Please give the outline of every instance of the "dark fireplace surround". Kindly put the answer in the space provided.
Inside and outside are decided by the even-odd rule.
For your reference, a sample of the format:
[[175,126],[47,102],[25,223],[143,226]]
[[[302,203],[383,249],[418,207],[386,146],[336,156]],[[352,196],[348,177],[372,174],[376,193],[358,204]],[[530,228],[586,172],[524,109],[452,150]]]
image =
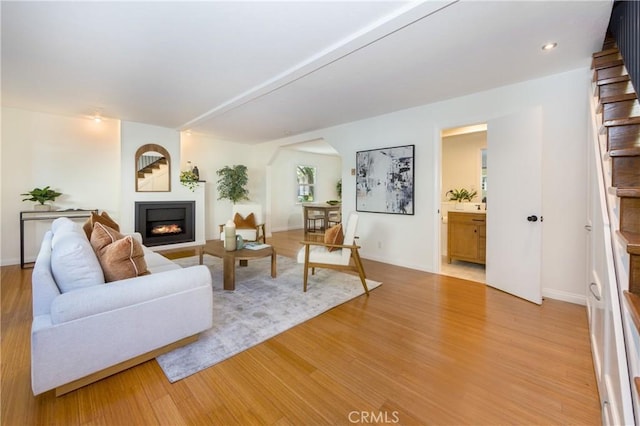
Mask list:
[[143,244],[148,247],[189,242],[195,241],[195,201],[164,201],[162,202],[135,202],[135,231],[142,235]]

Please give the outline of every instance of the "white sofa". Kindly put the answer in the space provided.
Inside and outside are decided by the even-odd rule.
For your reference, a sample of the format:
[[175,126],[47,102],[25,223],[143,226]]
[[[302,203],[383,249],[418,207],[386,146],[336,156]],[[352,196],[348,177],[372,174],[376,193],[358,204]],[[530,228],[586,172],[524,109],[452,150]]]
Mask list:
[[[212,289],[211,274],[205,265],[183,268],[143,246],[145,260],[150,274],[104,284],[86,285],[86,277],[95,273],[96,256],[80,226],[66,219],[77,227],[78,235],[69,237],[73,241],[66,253],[62,253],[61,242],[56,243],[56,230],[62,224],[69,228],[62,219],[57,219],[44,237],[34,268],[32,278],[33,300],[33,320],[31,334],[31,365],[32,387],[34,396],[53,389],[60,395],[150,359],[173,348],[197,339],[198,334],[212,326]],[[78,260],[79,271],[60,271],[61,255]],[[64,293],[56,281],[66,280]],[[78,278],[74,281],[74,272]]]

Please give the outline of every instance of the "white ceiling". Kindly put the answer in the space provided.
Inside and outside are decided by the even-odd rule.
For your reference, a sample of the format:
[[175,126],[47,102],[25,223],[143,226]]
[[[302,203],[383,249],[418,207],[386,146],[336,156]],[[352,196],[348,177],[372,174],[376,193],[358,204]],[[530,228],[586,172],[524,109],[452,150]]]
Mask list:
[[[611,10],[612,1],[434,1],[412,2],[390,1],[312,1],[108,2],[1,2],[2,105],[59,114],[90,116],[98,112],[103,116],[214,135],[220,139],[248,143],[270,140],[590,65],[591,53],[600,50]],[[542,44],[557,41],[558,49],[543,53]]]

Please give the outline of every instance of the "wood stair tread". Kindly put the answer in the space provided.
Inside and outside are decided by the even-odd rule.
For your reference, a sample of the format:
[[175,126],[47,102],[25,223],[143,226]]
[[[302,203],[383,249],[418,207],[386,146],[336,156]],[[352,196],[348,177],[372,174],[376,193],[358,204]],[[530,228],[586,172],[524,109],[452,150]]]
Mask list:
[[633,322],[637,329],[640,330],[640,296],[625,290],[624,293],[625,299],[626,299]]
[[607,154],[611,157],[627,157],[640,156],[640,147],[633,147],[629,148],[619,149],[610,150]]
[[616,196],[622,198],[640,198],[640,188],[611,188]]
[[634,255],[640,255],[640,233],[636,233],[625,231],[617,231],[617,234],[622,238],[626,245],[627,253]]
[[607,49],[597,52],[593,53],[591,57],[596,58],[613,54],[619,53],[619,49],[616,47],[614,48]]
[[622,102],[637,99],[637,95],[634,93],[624,93],[626,94],[622,94],[605,97],[601,97],[599,100],[599,104],[604,104]]
[[615,59],[610,61],[604,62],[597,64],[596,63],[592,64],[592,69],[597,70],[623,65],[624,64],[622,59]]
[[625,82],[630,80],[630,76],[628,75],[620,75],[622,76],[611,77],[599,80],[597,80],[597,85],[600,86],[608,84],[616,83],[621,82]]
[[603,126],[605,127],[622,126],[636,124],[640,124],[640,117],[630,117],[628,118],[616,119],[612,120],[608,120],[603,122]]

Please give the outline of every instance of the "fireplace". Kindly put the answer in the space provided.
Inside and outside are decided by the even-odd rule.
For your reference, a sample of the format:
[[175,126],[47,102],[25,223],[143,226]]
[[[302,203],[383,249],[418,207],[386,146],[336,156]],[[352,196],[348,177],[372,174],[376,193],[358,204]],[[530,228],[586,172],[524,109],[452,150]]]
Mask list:
[[154,246],[191,242],[195,241],[195,201],[167,201],[163,202],[135,202],[135,231],[142,234],[143,244],[149,247]]

